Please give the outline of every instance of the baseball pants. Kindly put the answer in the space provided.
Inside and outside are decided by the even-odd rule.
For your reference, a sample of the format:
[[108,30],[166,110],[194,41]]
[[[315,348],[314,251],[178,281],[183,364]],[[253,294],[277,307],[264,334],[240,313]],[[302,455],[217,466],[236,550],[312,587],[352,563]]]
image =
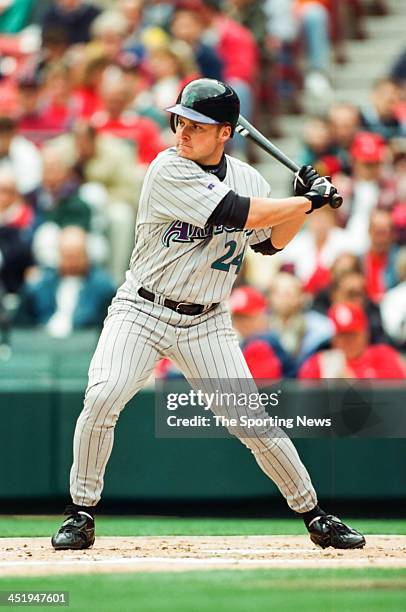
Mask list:
[[[111,453],[114,439],[114,429],[121,411],[129,401],[143,386],[149,378],[157,361],[164,356],[170,358],[182,371],[193,387],[197,380],[207,380],[212,392],[217,381],[233,379],[241,382],[241,390],[257,390],[239,346],[227,308],[222,304],[210,311],[197,316],[183,315],[155,303],[150,302],[127,290],[124,285],[119,291],[110,308],[94,355],[89,368],[89,379],[84,401],[84,407],[77,421],[74,437],[74,458],[70,476],[70,493],[75,505],[95,506],[101,498],[105,469]],[[242,427],[227,428],[250,449],[261,469],[274,481],[292,510],[299,512],[311,511],[317,503],[317,498],[308,473],[290,439],[276,427],[263,427],[246,430]],[[218,405],[211,408],[213,413],[230,417],[229,411]],[[268,416],[261,406],[254,412],[257,419]]]

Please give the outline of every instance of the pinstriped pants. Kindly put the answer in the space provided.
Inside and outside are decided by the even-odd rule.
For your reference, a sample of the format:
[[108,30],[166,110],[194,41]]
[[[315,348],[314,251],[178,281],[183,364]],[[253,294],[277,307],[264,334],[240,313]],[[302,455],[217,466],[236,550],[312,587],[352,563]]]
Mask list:
[[[198,379],[243,379],[256,390],[254,383],[238,344],[227,309],[223,304],[207,313],[194,317],[180,314],[162,306],[150,302],[121,287],[109,310],[105,324],[89,369],[89,379],[82,411],[77,422],[74,437],[74,459],[70,476],[70,491],[73,502],[79,505],[94,506],[100,499],[103,487],[104,472],[113,446],[114,428],[121,411],[128,402],[142,387],[150,376],[157,361],[163,356],[169,357],[182,371],[191,384]],[[251,450],[259,466],[276,484],[292,510],[303,512],[311,510],[317,503],[317,498],[308,473],[290,439],[277,428],[262,428],[257,432],[250,429],[249,434],[242,427],[228,430]],[[213,406],[213,413],[228,416],[223,407]],[[255,411],[255,417],[267,417],[264,408]]]

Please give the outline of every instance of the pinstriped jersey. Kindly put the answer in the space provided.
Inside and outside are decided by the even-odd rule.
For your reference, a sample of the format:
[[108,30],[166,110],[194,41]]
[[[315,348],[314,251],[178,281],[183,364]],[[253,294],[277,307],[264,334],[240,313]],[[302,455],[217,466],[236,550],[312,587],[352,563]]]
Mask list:
[[223,182],[191,160],[178,156],[175,149],[171,148],[159,154],[149,167],[145,177],[141,194],[136,225],[135,244],[126,278],[126,286],[133,291],[140,285],[154,293],[176,301],[203,304],[218,302],[228,298],[242,264],[247,245],[261,242],[270,236],[272,229],[262,230],[237,229],[232,227],[208,225],[207,220],[230,189],[241,196],[270,197],[270,187],[263,177],[251,166],[227,154],[227,171]]

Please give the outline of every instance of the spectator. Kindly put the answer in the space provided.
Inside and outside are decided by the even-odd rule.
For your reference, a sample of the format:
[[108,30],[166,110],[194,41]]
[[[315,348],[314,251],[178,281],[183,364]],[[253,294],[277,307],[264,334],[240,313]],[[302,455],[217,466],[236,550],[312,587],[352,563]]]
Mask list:
[[331,92],[331,87],[328,78],[331,52],[329,28],[329,16],[330,0],[295,0],[294,5],[294,10],[301,27],[305,44],[307,67],[307,74],[305,80],[305,88],[311,95],[313,99],[313,103],[328,99]]
[[267,24],[267,36],[266,45],[271,55],[273,64],[271,72],[274,87],[278,98],[285,108],[293,113],[300,114],[302,110],[299,98],[299,91],[302,85],[302,76],[298,60],[297,38],[298,30],[297,24],[292,10],[293,0],[265,0],[264,5]]
[[125,18],[127,22],[127,31],[124,43],[125,48],[143,54],[143,49],[140,43],[139,35],[142,29],[143,16],[144,0],[119,0],[117,3],[117,9]]
[[117,61],[123,48],[123,41],[128,31],[128,23],[126,17],[120,12],[116,10],[107,10],[99,15],[93,22],[91,28],[92,39],[91,48],[98,49],[98,52],[112,62]]
[[335,142],[331,124],[327,119],[320,117],[312,117],[305,122],[303,135],[304,137],[303,149],[300,153],[300,163],[304,165],[310,164],[314,166],[321,175],[333,175],[341,169],[341,164],[338,155],[338,149]]
[[366,282],[367,294],[373,302],[379,303],[387,290],[395,286],[398,281],[395,264],[398,248],[394,243],[394,236],[393,223],[391,215],[388,211],[378,209],[372,212],[369,226],[370,246],[365,255],[363,264]]
[[402,125],[397,116],[397,108],[400,101],[400,89],[398,84],[389,78],[385,78],[378,81],[372,90],[371,103],[362,109],[361,114],[362,122],[365,129],[380,135],[386,140],[388,140],[394,137],[405,136],[406,134]]
[[103,201],[98,201],[91,192],[92,199],[88,198],[89,193],[83,196],[80,181],[74,170],[74,161],[65,157],[58,148],[48,144],[44,149],[42,155],[44,176],[42,185],[34,192],[28,198],[35,211],[35,230],[33,242],[33,248],[35,259],[40,265],[55,267],[57,258],[59,233],[62,228],[69,225],[76,225],[91,233],[89,239],[91,246],[92,260],[102,264],[107,259],[108,251],[107,241],[104,235],[106,219]]
[[18,82],[19,99],[18,120],[19,131],[38,144],[42,144],[43,141],[67,129],[76,113],[75,101],[70,95],[71,90],[68,70],[64,64],[52,64],[46,72],[45,82],[37,75],[31,73],[23,74]]
[[232,292],[229,303],[233,321],[233,325],[239,335],[240,345],[250,371],[253,377],[257,379],[270,379],[282,377],[294,377],[296,373],[296,366],[292,357],[284,350],[275,334],[269,330],[268,311],[267,301],[259,291],[249,286],[240,286]]
[[185,42],[192,48],[198,68],[202,77],[213,78],[219,80],[223,80],[223,63],[218,54],[212,46],[204,42],[204,34],[205,28],[202,10],[198,4],[195,6],[191,3],[184,3],[177,4],[172,18],[171,27],[171,32],[174,38]]
[[312,303],[312,308],[323,314],[326,314],[331,305],[331,292],[334,285],[342,275],[348,272],[358,272],[362,274],[362,267],[360,259],[354,254],[344,252],[340,255],[337,256],[330,268],[330,283],[323,289],[322,289],[315,294]]
[[397,198],[397,188],[395,179],[385,168],[384,163],[387,153],[386,145],[381,136],[365,132],[361,132],[356,135],[351,148],[351,155],[353,162],[353,178],[335,176],[334,181],[337,188],[344,198],[344,203],[339,212],[339,216],[345,224],[349,238],[356,246],[358,254],[364,254],[368,246],[368,229],[371,212],[377,207],[392,208]]
[[32,226],[34,217],[32,209],[23,201],[17,190],[16,180],[14,175],[3,169],[0,173],[0,284],[7,293],[18,293],[22,284],[26,269],[33,263],[31,249]]
[[331,349],[320,351],[310,357],[302,366],[299,371],[299,378],[305,379],[334,378],[366,378],[401,379],[406,378],[406,368],[401,356],[396,350],[385,344],[368,345],[368,322],[365,314],[361,306],[355,304],[339,303],[332,306],[328,313],[335,330]]
[[75,329],[101,325],[106,314],[107,308],[115,292],[115,287],[111,279],[103,269],[91,264],[88,252],[86,231],[78,227],[68,226],[61,231],[59,238],[59,260],[57,269],[44,267],[39,270],[38,277],[28,280],[22,292],[22,299],[19,313],[17,317],[17,323],[28,325],[43,325],[51,336],[58,337],[66,337]]
[[110,134],[129,141],[137,150],[137,157],[140,164],[149,164],[164,147],[157,126],[152,120],[145,117],[141,117],[131,110],[131,104],[134,98],[131,91],[121,75],[111,77],[105,77],[102,87],[103,110],[97,112],[91,117],[91,121],[97,132]]
[[259,67],[255,94],[257,102],[255,112],[258,121],[263,106],[266,116],[263,118],[264,128],[268,133],[275,137],[281,137],[281,131],[277,123],[277,120],[280,112],[278,92],[274,80],[273,51],[272,46],[269,41],[266,7],[264,1],[252,0],[226,0],[225,5],[225,9],[229,16],[246,28],[251,32],[257,45],[258,53]]
[[304,297],[300,282],[297,278],[290,274],[281,272],[275,277],[271,285],[269,299],[271,310],[269,322],[270,329],[278,338],[282,346],[296,361],[298,367],[313,353],[330,340],[332,335],[331,325],[327,317],[313,310],[304,311]]
[[[358,109],[354,104],[342,102],[332,105],[329,111],[329,120],[331,131],[332,140],[334,144],[334,155],[338,158],[342,172],[348,175],[351,174],[352,164],[350,152],[355,137],[360,128],[360,114]],[[323,174],[329,174],[330,170],[326,164],[326,172]],[[330,172],[332,175],[336,172]]]
[[332,304],[339,303],[344,303],[356,304],[362,307],[368,319],[368,324],[369,336],[371,344],[375,344],[387,341],[386,337],[383,330],[381,317],[379,308],[373,301],[369,299],[366,290],[366,282],[364,274],[360,271],[354,270],[349,270],[340,274],[331,287],[331,300]]
[[336,225],[336,215],[334,210],[329,207],[324,207],[310,216],[306,225],[296,237],[278,256],[280,260],[287,269],[292,270],[302,283],[305,292],[314,294],[327,287],[331,279],[330,268],[339,255],[346,253],[351,253],[355,250],[355,246],[349,239],[345,230]]
[[83,121],[77,121],[72,128],[72,132],[52,141],[58,148],[65,159],[72,159],[74,163],[74,169],[84,184],[97,184],[103,186],[106,191],[107,201],[106,210],[108,234],[110,248],[109,269],[117,283],[122,279],[127,268],[133,240],[136,212],[144,172],[134,165],[133,152],[126,142],[108,134],[97,134],[92,126]]
[[396,262],[398,275],[400,283],[385,293],[380,305],[384,328],[386,332],[397,346],[406,350],[406,247],[404,246],[399,250]]
[[41,94],[41,81],[34,73],[22,74],[17,83],[18,89],[18,100],[17,115],[18,129],[20,133],[32,140],[31,132],[36,131],[40,131],[45,129],[41,108],[40,98]]
[[76,114],[77,109],[75,107],[74,100],[71,96],[71,85],[69,77],[69,70],[63,63],[52,65],[47,72],[44,85],[43,100],[44,110],[43,108],[44,122],[48,128],[58,131],[62,131],[68,129]]
[[81,0],[55,0],[45,11],[40,19],[42,30],[44,34],[50,29],[57,28],[65,32],[67,36],[68,43],[73,44],[87,42],[90,40],[90,27],[95,18],[99,15],[100,11],[95,5],[86,3]]
[[155,48],[149,51],[148,67],[153,80],[152,88],[150,88],[151,104],[159,109],[164,117],[164,124],[168,125],[168,116],[165,109],[171,106],[184,85],[189,81],[199,77],[193,56],[192,50],[190,46],[182,41],[175,41],[168,45]]
[[223,68],[224,80],[231,85],[239,97],[241,105],[241,114],[250,119],[253,113],[254,91],[254,85],[258,72],[259,52],[254,38],[249,30],[221,12],[219,0],[203,0],[205,8],[205,17],[207,25],[217,39],[216,52],[224,63]]
[[319,71],[324,74],[327,74],[330,62],[329,14],[327,9],[329,5],[329,0],[295,0],[294,5],[294,11],[302,26],[306,47],[308,66],[308,71]]
[[16,177],[18,193],[25,195],[37,189],[41,180],[41,159],[40,154],[34,144],[22,136],[17,134],[17,125],[15,121],[8,117],[0,117],[0,170],[6,169]]
[[[77,80],[73,85],[72,99],[73,98],[77,116],[84,119],[89,119],[93,114],[102,109],[103,103],[101,95],[101,90],[104,71],[109,65],[109,60],[102,55],[90,58],[86,57],[83,58],[81,68],[77,76]],[[78,64],[78,58],[73,58],[72,63]]]
[[105,187],[108,193],[110,203],[126,202],[136,211],[144,172],[137,173],[137,169],[134,165],[134,160],[132,148],[128,143],[107,133],[98,133],[88,121],[78,120],[73,124],[70,132],[52,141],[50,145],[55,144],[66,157],[66,159],[73,160],[75,172],[84,183],[92,182],[99,183]]
[[34,56],[33,61],[35,65],[36,76],[42,81],[45,79],[48,68],[54,64],[58,64],[64,61],[66,54],[69,50],[68,34],[65,29],[58,26],[53,26],[42,31],[41,44],[41,48],[37,56]]
[[390,149],[392,160],[392,165],[393,177],[395,182],[396,196],[396,202],[393,211],[396,206],[405,206],[406,200],[406,138],[400,138],[398,139],[392,139],[390,143]]
[[81,199],[78,192],[80,183],[73,170],[73,161],[65,158],[53,147],[48,146],[42,153],[43,171],[43,179],[41,187],[32,195],[31,200],[34,205],[36,216],[36,227],[46,222],[51,222],[62,228],[69,225],[76,225],[90,232],[92,211],[89,205]]

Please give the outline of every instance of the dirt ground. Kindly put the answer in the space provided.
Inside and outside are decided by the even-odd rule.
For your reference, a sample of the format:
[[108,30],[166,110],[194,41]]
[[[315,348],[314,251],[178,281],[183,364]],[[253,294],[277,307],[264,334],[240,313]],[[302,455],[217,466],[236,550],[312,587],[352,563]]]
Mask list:
[[406,567],[406,535],[376,535],[368,537],[365,549],[344,551],[329,549],[322,550],[314,546],[307,536],[227,536],[107,537],[99,537],[92,548],[84,551],[53,551],[49,538],[0,538],[0,576],[37,576],[73,573],[88,573],[181,571],[215,569],[292,568],[315,568]]

